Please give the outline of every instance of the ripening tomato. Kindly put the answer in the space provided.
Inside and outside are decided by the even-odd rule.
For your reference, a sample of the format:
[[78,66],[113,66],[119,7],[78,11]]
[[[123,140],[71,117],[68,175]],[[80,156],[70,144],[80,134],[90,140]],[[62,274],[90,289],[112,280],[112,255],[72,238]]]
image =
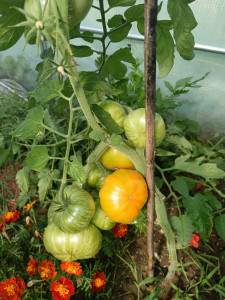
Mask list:
[[111,116],[118,125],[119,126],[122,128],[123,126],[123,122],[126,116],[125,110],[124,110],[123,106],[116,102],[112,101],[107,101],[99,103],[99,107],[100,106],[111,115]]
[[147,201],[148,195],[148,190],[146,182],[143,176],[138,172],[134,170],[119,169],[108,176],[104,179],[104,184],[99,193],[100,201],[102,209],[109,218],[113,221],[119,223],[129,223],[135,220],[138,216],[141,209]]
[[[93,0],[68,0],[68,22],[70,27],[73,27],[80,23],[85,17],[92,6]],[[30,13],[37,18],[39,17],[39,13],[38,2],[39,0],[25,0],[24,7],[25,10]],[[40,1],[42,9],[42,11],[46,4],[45,14],[44,16],[54,16],[53,0],[41,0]],[[47,6],[46,3],[47,1],[48,1]]]
[[100,158],[100,162],[107,168],[112,170],[121,169],[119,168],[126,169],[134,169],[135,167],[133,163],[130,159],[120,152],[114,148],[112,147],[108,147],[103,153]]
[[110,171],[103,168],[103,167],[101,168],[95,164],[94,163],[90,170],[87,177],[87,182],[89,187],[95,188],[99,190],[103,185],[104,180],[107,175],[109,175]]
[[[123,125],[125,132],[126,137],[136,146],[141,148],[145,148],[145,141],[146,137],[145,136],[146,132],[145,115],[145,108],[141,108],[135,110],[128,115],[125,119]],[[165,135],[165,124],[163,118],[157,113],[156,112],[155,119],[155,144],[156,148],[162,141]]]

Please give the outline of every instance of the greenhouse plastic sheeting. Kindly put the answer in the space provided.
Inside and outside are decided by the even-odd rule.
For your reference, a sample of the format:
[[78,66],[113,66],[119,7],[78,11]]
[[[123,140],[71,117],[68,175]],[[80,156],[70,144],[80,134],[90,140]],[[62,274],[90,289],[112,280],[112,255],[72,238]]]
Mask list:
[[[224,82],[225,74],[225,24],[224,20],[225,12],[225,0],[196,0],[190,4],[199,25],[193,31],[195,38],[196,47],[206,48],[207,51],[195,50],[195,58],[191,61],[186,61],[181,58],[177,52],[175,55],[175,62],[172,70],[166,77],[157,80],[157,87],[160,87],[164,93],[169,93],[164,84],[165,79],[174,85],[177,80],[186,77],[193,76],[193,80],[197,79],[203,76],[206,72],[210,72],[209,76],[201,82],[201,88],[193,89],[188,93],[179,97],[179,102],[183,104],[177,111],[177,115],[187,117],[200,122],[203,133],[210,135],[210,136],[216,132],[224,132],[225,128],[224,116],[225,114],[225,86]],[[22,51],[24,41],[22,38],[17,45],[5,51],[0,53],[0,71],[1,77],[12,77],[29,89],[35,84],[35,74],[34,67],[39,61],[35,47],[28,45],[24,51]],[[130,45],[134,56],[139,58],[144,59],[144,45],[143,38],[138,32],[135,24],[130,33],[139,37],[137,39],[127,39],[120,43],[112,44],[110,47],[111,51]],[[99,29],[100,23],[94,20],[101,17],[96,9],[92,8],[86,19],[82,22],[81,27],[86,28]],[[95,56],[93,54],[93,64],[90,64],[90,58],[77,59],[80,69],[91,70],[94,66],[94,60]],[[167,1],[164,1],[161,11],[158,16],[159,20],[168,18],[166,7]],[[123,8],[114,8],[115,15],[121,13]],[[208,48],[217,50],[218,47],[222,54],[207,50]],[[97,49],[102,46],[96,41],[93,46]],[[85,42],[80,40],[75,41],[79,44],[85,44]],[[136,4],[144,3],[144,1],[137,0]],[[94,0],[94,4],[97,4],[98,0]],[[106,6],[108,1],[105,1]]]

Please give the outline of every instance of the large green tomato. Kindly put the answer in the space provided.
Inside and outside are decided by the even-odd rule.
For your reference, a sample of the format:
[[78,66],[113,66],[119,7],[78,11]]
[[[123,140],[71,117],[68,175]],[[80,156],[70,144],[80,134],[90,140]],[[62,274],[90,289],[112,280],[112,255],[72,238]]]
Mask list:
[[94,215],[92,219],[91,218],[91,223],[92,223],[102,230],[108,230],[112,229],[115,225],[116,223],[108,218],[104,212],[103,211],[101,207],[100,201],[98,198],[96,201],[96,210]]
[[99,167],[95,164],[93,164],[87,178],[87,182],[90,187],[95,188],[99,190],[103,185],[104,180],[106,176],[110,174],[110,171],[108,171],[104,169]]
[[[145,136],[146,132],[145,112],[145,108],[142,108],[135,110],[128,115],[125,119],[123,125],[125,132],[126,137],[136,146],[141,148],[145,148],[145,141],[146,137]],[[156,148],[162,141],[165,135],[165,124],[163,118],[157,113],[156,112],[155,119],[155,144]]]
[[50,223],[45,229],[44,235],[44,239],[43,239],[46,250],[58,259],[62,261],[72,261],[82,259],[88,259],[94,257],[98,253],[101,248],[102,242],[102,236],[101,232],[97,229],[95,225],[91,224],[85,229],[77,233],[72,234],[61,231],[58,227],[53,224],[55,223]]
[[[69,18],[68,22],[70,27],[73,27],[80,23],[85,17],[92,6],[93,0],[68,0],[68,18]],[[39,9],[38,8],[38,2],[39,0],[25,0],[24,7],[24,9],[30,13],[37,18],[38,18],[39,14],[38,13]],[[55,0],[48,0],[48,1],[45,12],[45,16],[54,16],[53,1]],[[45,5],[47,0],[40,0],[41,4],[42,9],[43,9]],[[66,0],[60,0],[63,2]]]
[[68,233],[74,233],[79,232],[86,228],[89,224],[91,219],[95,212],[95,205],[94,201],[92,197],[88,192],[77,187],[73,185],[69,185],[64,188],[63,194],[63,198],[62,202],[57,198],[53,201],[49,209],[48,216],[50,222],[52,222],[61,230]]
[[111,115],[111,116],[118,125],[119,126],[122,128],[123,127],[123,123],[126,116],[125,110],[124,110],[123,106],[116,102],[112,101],[107,101],[99,103],[99,107],[100,106]]

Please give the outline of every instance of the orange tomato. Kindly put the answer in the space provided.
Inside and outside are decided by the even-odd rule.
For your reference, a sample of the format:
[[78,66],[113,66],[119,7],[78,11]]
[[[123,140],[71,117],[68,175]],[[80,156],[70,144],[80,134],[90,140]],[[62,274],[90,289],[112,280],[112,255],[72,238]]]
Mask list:
[[101,156],[100,158],[100,162],[107,168],[112,170],[121,169],[119,168],[126,169],[134,169],[135,167],[131,160],[123,154],[114,148],[110,147],[108,147]]
[[147,201],[148,195],[148,191],[146,182],[143,176],[138,172],[134,170],[119,169],[110,175],[105,178],[103,186],[99,193],[100,201],[102,209],[109,218],[113,221],[118,223],[122,223],[126,224],[131,222],[137,218],[139,214],[141,209]]

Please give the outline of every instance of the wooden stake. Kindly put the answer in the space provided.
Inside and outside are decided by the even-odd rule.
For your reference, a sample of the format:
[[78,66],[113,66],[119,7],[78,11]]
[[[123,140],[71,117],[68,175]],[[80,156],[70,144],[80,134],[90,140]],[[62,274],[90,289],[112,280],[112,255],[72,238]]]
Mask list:
[[149,191],[149,197],[147,205],[147,234],[148,268],[148,276],[153,278],[154,274],[154,252],[153,235],[154,213],[154,202],[155,198],[154,179],[154,163],[155,153],[154,149],[155,127],[155,109],[156,87],[156,36],[157,14],[157,0],[145,0],[145,96],[146,118],[146,179]]

